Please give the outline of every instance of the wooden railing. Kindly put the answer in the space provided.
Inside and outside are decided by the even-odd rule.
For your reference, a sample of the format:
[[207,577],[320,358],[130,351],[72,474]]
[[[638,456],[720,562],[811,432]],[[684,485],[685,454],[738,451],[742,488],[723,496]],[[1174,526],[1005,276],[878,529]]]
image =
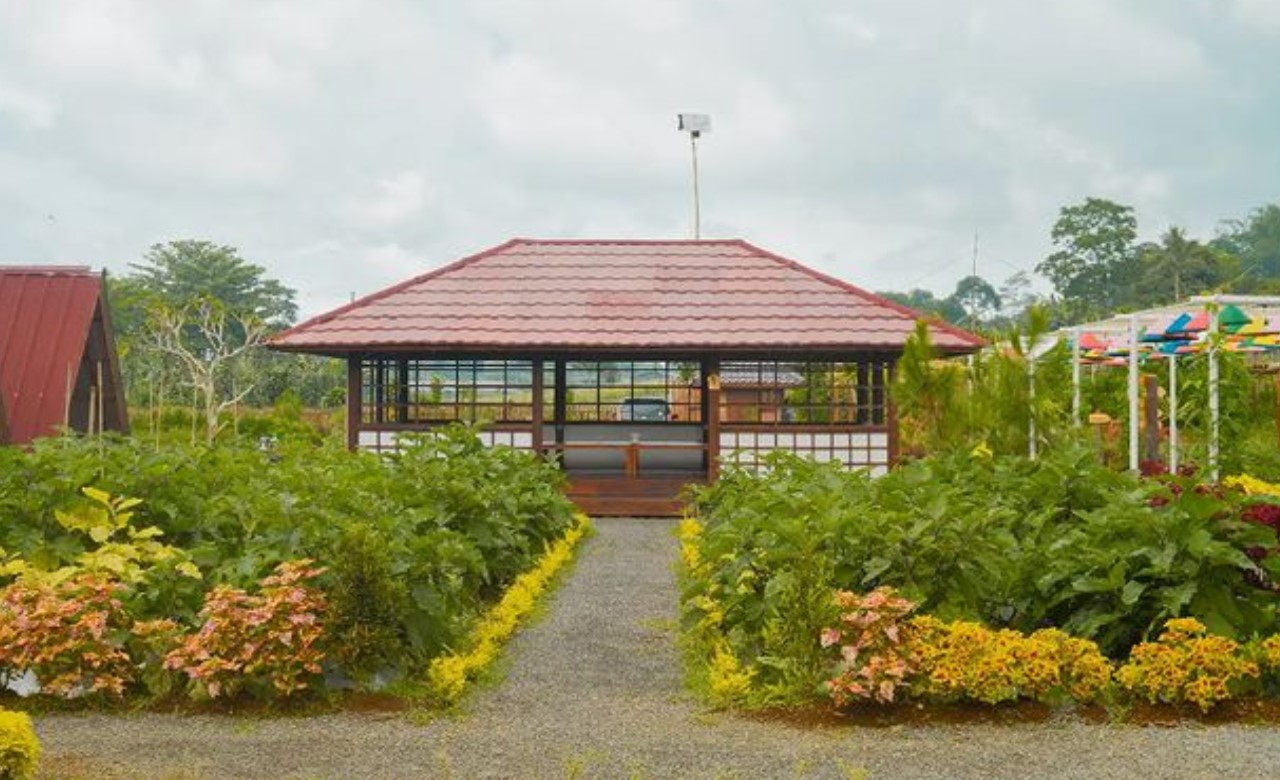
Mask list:
[[572,442],[543,444],[539,450],[550,453],[574,451],[608,451],[621,452],[623,456],[625,477],[635,478],[639,475],[641,454],[645,452],[666,452],[689,451],[707,452],[707,444],[700,442],[653,442],[635,441],[619,442],[600,441],[596,442]]

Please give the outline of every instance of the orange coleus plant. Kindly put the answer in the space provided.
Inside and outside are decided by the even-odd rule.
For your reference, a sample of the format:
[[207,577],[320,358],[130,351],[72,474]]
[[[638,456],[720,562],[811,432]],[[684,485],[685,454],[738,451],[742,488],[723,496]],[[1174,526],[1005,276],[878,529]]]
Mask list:
[[58,696],[74,696],[101,693],[122,695],[133,677],[133,667],[124,645],[130,622],[118,597],[123,588],[120,583],[99,575],[83,575],[62,581],[20,580],[6,586],[0,596],[0,671],[6,675],[35,674],[42,693]]
[[311,686],[322,672],[324,628],[322,618],[326,605],[324,594],[310,582],[325,570],[313,567],[309,559],[280,564],[273,575],[262,580],[259,595],[221,584],[206,594],[200,630],[183,638],[165,657],[164,668],[184,673],[192,683],[192,694],[199,697],[231,697],[244,693],[264,698],[295,695]]
[[837,706],[843,707],[861,701],[892,702],[906,684],[907,677],[914,672],[910,650],[906,644],[906,619],[916,607],[912,602],[897,595],[893,588],[881,587],[863,596],[849,591],[838,591],[834,598],[841,612],[839,626],[822,631],[821,642],[823,647],[839,646],[840,659],[836,675],[827,682],[827,689]]

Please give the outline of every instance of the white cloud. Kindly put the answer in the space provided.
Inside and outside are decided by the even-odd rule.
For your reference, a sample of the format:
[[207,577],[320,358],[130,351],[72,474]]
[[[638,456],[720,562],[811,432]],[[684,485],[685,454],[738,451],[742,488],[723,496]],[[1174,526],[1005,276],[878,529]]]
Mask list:
[[42,95],[0,81],[0,118],[7,116],[16,120],[19,124],[36,129],[48,128],[54,124],[56,111],[52,102]]
[[1176,4],[1078,0],[1014,0],[774,3],[769,0],[658,0],[624,5],[578,0],[426,4],[411,0],[264,0],[248,4],[147,2],[143,0],[0,0],[0,258],[72,260],[121,268],[155,241],[196,236],[231,244],[299,290],[305,314],[518,235],[683,237],[690,229],[688,140],[673,128],[676,111],[708,112],[715,126],[700,148],[705,233],[739,235],[877,290],[920,284],[943,291],[967,271],[975,228],[993,280],[1043,258],[1058,207],[1094,194],[1133,203],[1150,233],[1171,217],[1205,227],[1276,198],[1274,183],[1258,171],[1279,170],[1280,52],[1262,33],[1276,30],[1280,4],[1269,0],[1212,0]]
[[1250,27],[1270,33],[1280,33],[1280,4],[1273,0],[1235,0],[1232,7],[1236,18]]
[[424,175],[417,171],[406,171],[376,181],[372,196],[350,203],[347,211],[358,225],[368,227],[390,227],[422,216],[424,209],[434,201],[435,197]]

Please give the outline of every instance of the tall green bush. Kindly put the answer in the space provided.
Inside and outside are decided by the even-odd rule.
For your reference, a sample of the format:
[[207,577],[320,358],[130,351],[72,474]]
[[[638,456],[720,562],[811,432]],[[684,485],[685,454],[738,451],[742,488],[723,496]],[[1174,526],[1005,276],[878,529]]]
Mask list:
[[164,543],[179,549],[202,572],[202,582],[164,570],[124,596],[131,615],[138,619],[171,618],[193,624],[207,589],[217,585],[248,589],[285,561],[310,558],[329,568],[318,584],[334,597],[340,624],[350,637],[364,636],[367,641],[352,643],[347,660],[358,675],[401,670],[423,663],[456,640],[482,610],[572,524],[572,506],[563,495],[561,471],[541,458],[508,448],[486,448],[469,429],[455,427],[408,443],[400,453],[388,456],[349,452],[337,445],[287,441],[269,452],[231,442],[213,447],[168,444],[158,449],[145,440],[107,437],[100,441],[72,437],[42,440],[29,450],[0,447],[0,548],[39,567],[54,569],[83,555],[89,547],[82,534],[70,533],[56,517],[83,504],[82,488],[90,485],[109,493],[145,499],[134,511],[136,526],[157,528]]
[[1029,632],[1052,625],[1096,641],[1115,657],[1148,636],[1167,618],[1187,615],[1199,618],[1215,630],[1242,638],[1271,628],[1276,616],[1276,595],[1247,582],[1280,575],[1274,555],[1255,564],[1243,551],[1277,545],[1272,529],[1238,520],[1240,495],[1195,488],[1191,479],[1170,483],[1147,481],[1102,467],[1093,451],[1082,446],[1062,448],[1040,460],[953,454],[915,461],[877,479],[780,453],[769,455],[767,475],[731,471],[696,497],[696,512],[704,524],[699,545],[700,566],[684,575],[684,624],[691,631],[715,613],[720,631],[740,661],[758,666],[758,689],[773,691],[775,700],[806,696],[815,679],[809,672],[818,634],[812,629],[821,612],[807,594],[892,586],[939,618],[972,620]]

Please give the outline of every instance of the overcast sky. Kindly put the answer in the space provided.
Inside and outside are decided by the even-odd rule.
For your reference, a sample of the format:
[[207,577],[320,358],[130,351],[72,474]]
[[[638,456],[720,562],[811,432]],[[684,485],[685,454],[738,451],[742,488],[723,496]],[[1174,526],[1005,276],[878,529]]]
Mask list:
[[1210,236],[1217,223],[1280,197],[1280,0],[880,0],[876,2],[725,0],[460,2],[317,0],[274,2],[0,0],[0,263],[78,263],[123,270],[153,243],[193,237],[229,244],[296,290],[305,316],[515,236],[669,238],[691,235],[689,146],[674,124],[679,110],[709,113],[715,126],[701,145],[704,236],[741,237],[872,289],[926,287],[945,294],[969,268],[975,230],[980,236],[979,273],[996,283],[1046,255],[1050,228],[1061,205],[1094,195],[1136,205],[1144,237],[1175,223]]

